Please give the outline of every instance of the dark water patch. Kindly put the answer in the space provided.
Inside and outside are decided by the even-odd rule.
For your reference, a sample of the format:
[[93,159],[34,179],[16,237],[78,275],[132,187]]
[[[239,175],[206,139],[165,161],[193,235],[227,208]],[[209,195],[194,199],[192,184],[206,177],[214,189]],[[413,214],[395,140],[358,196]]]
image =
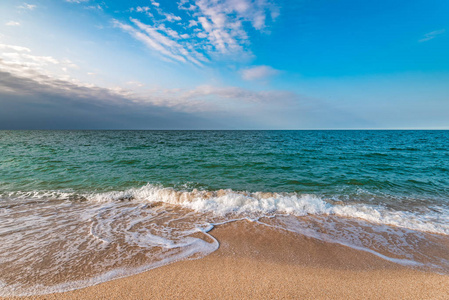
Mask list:
[[142,162],[139,160],[133,159],[135,160],[121,160],[116,162],[117,165],[132,165]]
[[140,150],[148,148],[153,148],[153,146],[151,145],[140,145],[138,146],[133,146],[125,147],[124,150]]
[[389,150],[396,151],[422,151],[422,149],[410,147],[405,148],[401,148],[391,147],[393,148],[389,148]]
[[367,153],[369,154],[364,154],[365,157],[388,157],[389,155],[385,153]]

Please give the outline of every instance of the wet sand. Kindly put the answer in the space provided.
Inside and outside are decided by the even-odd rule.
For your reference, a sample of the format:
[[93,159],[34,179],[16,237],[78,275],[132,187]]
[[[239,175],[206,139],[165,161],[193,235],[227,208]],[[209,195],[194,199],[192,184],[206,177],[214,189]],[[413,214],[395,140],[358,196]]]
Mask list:
[[299,299],[449,299],[449,276],[413,270],[381,259],[369,253],[355,250],[344,246],[322,242],[315,239],[245,221],[240,221],[216,227],[210,233],[220,241],[220,248],[210,255],[198,260],[181,261],[136,275],[69,292],[33,297],[26,297],[18,299]]

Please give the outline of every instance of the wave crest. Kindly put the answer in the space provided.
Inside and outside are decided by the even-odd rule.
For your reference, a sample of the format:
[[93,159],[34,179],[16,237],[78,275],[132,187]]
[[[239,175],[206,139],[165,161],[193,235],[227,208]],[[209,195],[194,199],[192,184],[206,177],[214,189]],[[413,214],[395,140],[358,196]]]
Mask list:
[[213,191],[193,189],[189,191],[147,184],[139,188],[132,188],[127,190],[96,193],[82,193],[51,191],[29,192],[18,192],[5,195],[10,199],[33,199],[50,200],[54,199],[67,200],[77,200],[99,202],[132,201],[147,203],[161,203],[178,206],[203,213],[209,213],[219,217],[235,216],[255,219],[266,216],[272,216],[278,214],[285,214],[297,216],[316,215],[331,215],[340,217],[361,219],[369,222],[394,226],[425,232],[449,235],[449,209],[443,206],[433,207],[423,207],[421,211],[396,210],[380,205],[373,205],[349,202],[335,201],[311,194],[260,192],[235,191],[230,189],[222,189]]

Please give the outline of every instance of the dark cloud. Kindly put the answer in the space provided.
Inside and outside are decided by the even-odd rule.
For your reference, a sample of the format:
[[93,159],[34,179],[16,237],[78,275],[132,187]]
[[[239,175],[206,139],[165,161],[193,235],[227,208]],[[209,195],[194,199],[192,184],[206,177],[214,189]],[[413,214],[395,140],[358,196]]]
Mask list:
[[[203,117],[195,114],[180,112],[170,108],[157,106],[150,104],[136,103],[120,94],[104,88],[80,86],[63,80],[55,80],[43,75],[37,74],[32,78],[19,77],[7,72],[0,72],[0,129],[175,129],[216,128],[225,127],[219,121]],[[46,82],[41,84],[40,80]]]

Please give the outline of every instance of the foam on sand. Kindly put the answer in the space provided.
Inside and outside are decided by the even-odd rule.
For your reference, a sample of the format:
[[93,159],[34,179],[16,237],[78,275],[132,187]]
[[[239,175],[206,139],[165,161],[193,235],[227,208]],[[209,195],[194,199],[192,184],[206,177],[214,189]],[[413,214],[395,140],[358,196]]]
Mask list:
[[324,241],[339,244],[368,252],[391,262],[444,273],[449,271],[449,255],[445,250],[449,249],[449,212],[444,206],[420,210],[397,210],[384,206],[355,203],[338,203],[317,195],[290,193],[248,192],[228,190],[205,191],[195,190],[178,190],[151,185],[127,190],[96,193],[83,193],[52,191],[18,192],[0,195],[0,234],[5,242],[0,244],[0,295],[14,295],[37,294],[71,290],[134,274],[179,260],[201,258],[215,251],[220,244],[208,233],[215,225],[245,219],[281,230],[285,230]]

